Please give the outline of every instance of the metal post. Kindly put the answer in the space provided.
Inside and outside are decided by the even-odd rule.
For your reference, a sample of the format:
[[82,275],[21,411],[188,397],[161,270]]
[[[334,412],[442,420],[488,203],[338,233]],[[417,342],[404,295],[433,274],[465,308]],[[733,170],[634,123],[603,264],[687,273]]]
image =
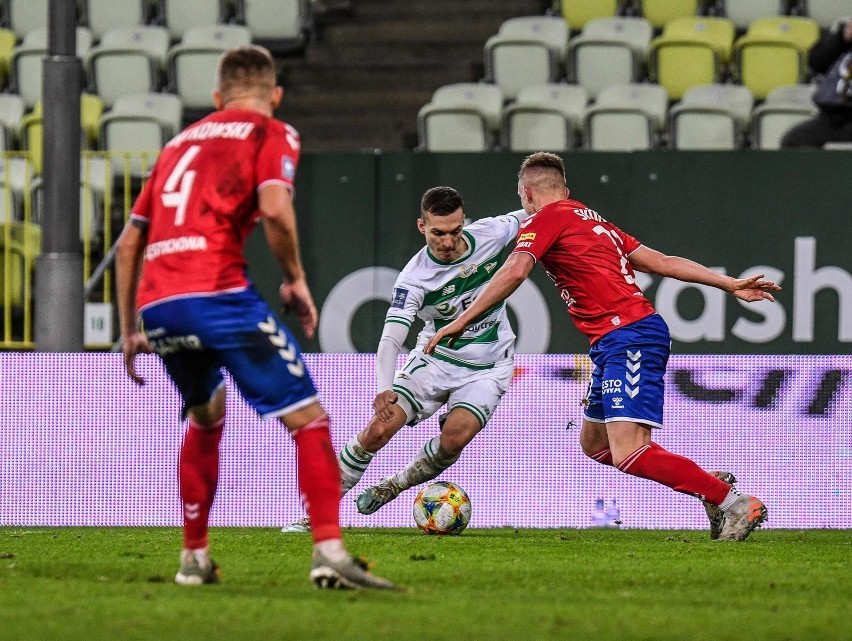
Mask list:
[[83,320],[84,312],[82,248],[79,229],[79,190],[81,141],[80,98],[82,87],[82,65],[76,54],[76,3],[71,0],[50,0],[48,26],[49,33],[48,52],[43,69],[44,140],[43,156],[44,214],[42,220],[43,252],[36,262],[35,295],[35,341],[37,350],[45,352],[70,352],[83,350]]

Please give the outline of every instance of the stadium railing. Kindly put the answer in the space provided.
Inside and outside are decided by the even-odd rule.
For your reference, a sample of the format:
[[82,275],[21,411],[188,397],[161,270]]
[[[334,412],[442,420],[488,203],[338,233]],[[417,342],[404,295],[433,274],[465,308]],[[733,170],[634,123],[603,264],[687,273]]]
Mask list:
[[[7,152],[0,155],[0,168],[5,168],[0,179],[0,280],[0,300],[3,310],[0,320],[0,350],[27,350],[35,348],[34,334],[36,261],[41,252],[43,235],[42,222],[43,203],[41,179],[32,172],[32,160],[26,152]],[[146,170],[152,166],[158,151],[135,151],[119,152],[85,151],[81,154],[80,179],[80,235],[83,257],[84,302],[99,305],[98,321],[114,328],[114,278],[113,273],[114,243],[128,218],[134,199],[144,182],[139,176],[138,167]],[[100,350],[112,348],[115,331],[93,332],[94,339],[86,341],[86,348]]]

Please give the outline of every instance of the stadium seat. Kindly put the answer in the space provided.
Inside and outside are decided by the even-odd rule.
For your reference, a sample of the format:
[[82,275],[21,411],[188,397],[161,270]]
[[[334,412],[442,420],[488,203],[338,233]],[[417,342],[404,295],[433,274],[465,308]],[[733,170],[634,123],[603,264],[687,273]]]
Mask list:
[[23,100],[18,94],[0,94],[0,126],[2,126],[2,134],[0,137],[3,147],[3,152],[14,148],[18,142],[18,134],[25,111],[25,105]]
[[633,17],[611,17],[591,20],[587,22],[582,32],[569,41],[566,65],[569,79],[583,86],[593,99],[603,87],[613,84],[621,84],[639,81],[644,74],[644,66],[653,31],[649,22],[643,18]]
[[[183,41],[187,31],[199,25],[209,25],[221,23],[224,12],[223,0],[167,0],[163,5],[163,17],[172,41]],[[280,3],[270,3],[277,7]]]
[[741,32],[746,30],[752,21],[765,17],[784,15],[787,4],[787,0],[719,0],[721,10],[723,15],[734,23],[735,27]]
[[46,27],[48,23],[48,12],[49,0],[5,0],[6,17],[9,28],[15,33],[17,38],[21,40],[32,30]]
[[[20,135],[22,147],[28,151],[35,175],[42,172],[43,134],[43,103],[39,100],[35,105],[33,111],[23,117],[21,122]],[[99,97],[84,92],[81,96],[80,105],[81,129],[81,145],[82,149],[97,147],[99,134],[98,126],[103,110],[103,104]]]
[[108,152],[112,152],[111,163],[113,173],[119,175],[128,170],[132,176],[139,177],[147,176],[160,151],[167,141],[180,130],[182,117],[182,105],[177,95],[150,93],[124,96],[117,99],[111,111],[101,117],[100,124],[100,134],[101,148]]
[[817,22],[822,29],[830,29],[837,20],[852,17],[852,3],[848,0],[807,0],[806,3],[807,16]]
[[684,17],[671,20],[666,24],[661,36],[651,43],[649,58],[649,76],[666,89],[670,99],[678,101],[689,87],[720,82],[723,78],[730,62],[735,33],[734,23],[727,19],[707,17]]
[[[9,241],[6,245],[6,233],[0,233],[0,265],[0,302],[5,307],[7,303],[14,308],[18,308],[22,306],[27,298],[32,298],[33,292],[33,285],[31,279],[36,257],[41,253],[41,229],[39,225],[29,222],[9,222]],[[8,252],[9,257],[8,266],[10,273],[6,273],[6,263],[5,256]],[[4,193],[0,189],[0,199],[4,199]],[[7,275],[10,289],[6,290]]]
[[484,48],[485,72],[485,80],[499,86],[505,99],[514,99],[521,88],[528,84],[537,84],[556,81],[561,76],[560,68],[566,52],[569,31],[567,23],[561,18],[554,16],[530,16],[509,19],[502,24],[497,34],[488,39]]
[[148,0],[82,0],[81,6],[85,24],[90,30],[95,41],[100,41],[109,30],[122,27],[135,27],[146,24]]
[[575,32],[582,30],[589,21],[597,18],[617,16],[621,8],[621,4],[620,0],[561,0],[561,13],[571,30]]
[[710,84],[693,87],[686,91],[681,102],[671,108],[669,114],[669,139],[670,147],[681,150],[732,150],[743,147],[745,132],[748,126],[754,100],[750,91],[745,87],[739,85],[721,84]]
[[0,87],[5,86],[10,74],[12,53],[17,42],[17,38],[14,32],[8,29],[0,29]]
[[645,84],[630,83],[621,85],[612,85],[601,90],[594,105],[584,111],[583,139],[585,148],[598,151],[628,151],[654,148],[659,145],[660,134],[665,123],[668,99],[665,89],[656,84]]
[[273,3],[266,0],[237,0],[236,9],[236,17],[238,22],[245,25],[251,32],[253,41],[267,47],[276,55],[303,48],[307,41],[310,13],[304,0],[279,0]]
[[[81,181],[79,195],[79,238],[85,244],[93,244],[97,245],[101,244],[104,225],[104,208],[103,193],[96,191],[92,184],[86,184]],[[41,224],[44,219],[45,202],[43,178],[39,176],[32,181],[31,192],[33,218],[36,223]]]
[[770,91],[776,87],[798,83],[804,80],[807,74],[807,55],[809,48],[820,38],[820,26],[810,18],[786,16],[762,18],[752,22],[746,34],[735,41],[734,49],[734,63],[740,82],[751,89],[756,99],[761,100],[765,99]]
[[757,149],[779,149],[781,139],[788,129],[813,116],[817,113],[817,108],[812,99],[816,86],[812,84],[798,84],[779,87],[770,92],[763,104],[754,109],[751,120],[752,146]]
[[188,29],[181,43],[170,48],[167,56],[170,85],[170,89],[179,96],[186,109],[214,109],[212,93],[218,62],[222,52],[232,47],[251,43],[251,34],[247,27],[235,25],[202,25]]
[[[11,67],[11,84],[13,91],[21,95],[25,102],[27,108],[32,108],[41,97],[42,87],[42,71],[43,59],[46,55],[48,50],[48,35],[46,27],[39,27],[28,32],[20,45],[15,47],[12,54]],[[87,55],[92,43],[91,33],[86,27],[76,27],[76,55],[83,58]]]
[[547,150],[554,151],[567,150],[576,147],[577,134],[581,129],[583,112],[588,102],[588,94],[582,86],[559,83],[546,83],[538,85],[528,85],[521,90],[516,101],[503,110],[502,146],[512,151],[526,151]]
[[670,20],[681,17],[697,16],[701,5],[700,0],[641,0],[641,15],[651,23],[654,28],[658,30],[663,29]]
[[106,106],[110,107],[118,96],[156,91],[161,87],[164,67],[169,45],[169,34],[163,27],[149,26],[137,26],[135,27],[116,27],[105,32],[100,44],[91,50],[86,59],[86,64],[91,90],[100,96]]
[[426,151],[483,151],[493,148],[500,123],[503,100],[502,91],[495,85],[480,83],[457,83],[437,88],[430,102],[419,110],[418,117],[419,147]]

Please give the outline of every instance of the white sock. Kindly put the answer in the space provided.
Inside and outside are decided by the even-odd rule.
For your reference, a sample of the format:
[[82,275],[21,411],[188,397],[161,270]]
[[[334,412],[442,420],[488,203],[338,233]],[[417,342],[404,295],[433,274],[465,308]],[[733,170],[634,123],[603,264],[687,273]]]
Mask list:
[[374,455],[363,448],[358,440],[357,435],[354,435],[343,447],[338,457],[338,461],[341,475],[342,494],[346,493],[359,482],[371,461]]
[[449,454],[440,449],[440,436],[437,436],[424,444],[409,464],[401,471],[393,477],[393,481],[403,490],[435,478],[459,459],[460,453],[455,455]]
[[745,496],[742,494],[732,487],[731,487],[730,491],[719,507],[723,512],[727,512],[736,502],[740,497]]
[[343,560],[348,554],[341,539],[328,539],[315,543],[314,548],[326,558],[330,561],[335,562]]

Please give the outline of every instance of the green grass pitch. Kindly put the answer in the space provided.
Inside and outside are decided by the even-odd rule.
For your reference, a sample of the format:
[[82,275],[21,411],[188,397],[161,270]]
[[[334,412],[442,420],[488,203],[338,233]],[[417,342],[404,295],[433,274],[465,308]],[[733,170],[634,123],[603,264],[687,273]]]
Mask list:
[[831,640],[852,639],[852,530],[761,530],[744,543],[714,543],[704,531],[470,529],[457,537],[429,537],[413,529],[352,529],[344,532],[349,549],[376,561],[374,571],[408,588],[402,593],[318,591],[308,582],[310,537],[257,528],[213,528],[210,547],[224,574],[221,585],[184,587],[172,584],[180,545],[178,528],[0,528],[0,638],[8,641],[259,640],[517,640],[587,639],[592,640]]

